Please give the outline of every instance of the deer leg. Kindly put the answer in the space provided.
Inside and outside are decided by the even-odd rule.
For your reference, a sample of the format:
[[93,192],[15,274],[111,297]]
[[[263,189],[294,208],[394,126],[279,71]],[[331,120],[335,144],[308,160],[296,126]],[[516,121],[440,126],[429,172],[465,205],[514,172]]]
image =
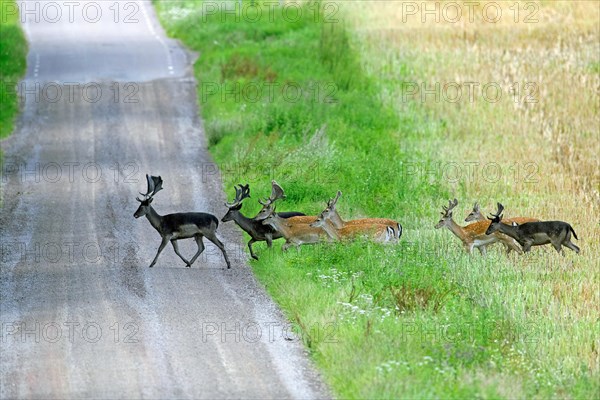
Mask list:
[[267,244],[267,245],[270,249],[272,246],[273,238],[271,234],[266,234],[265,236],[265,240]]
[[486,247],[487,246],[483,245],[478,247],[477,248],[482,256],[486,256]]
[[248,247],[250,252],[251,257],[256,260],[258,260],[258,258],[254,253],[252,248],[252,244],[258,241],[252,238],[248,243]]
[[171,243],[175,252],[185,263],[187,267],[191,267],[191,265],[180,253],[178,248],[177,239],[173,239],[175,240],[171,240]]
[[474,249],[474,244],[469,244],[471,245],[466,245],[465,248],[468,254],[471,255],[472,253],[473,247]]
[[519,245],[515,241],[511,239],[506,243],[505,244],[507,247],[507,254],[510,253],[511,250],[513,250],[518,254],[522,254],[523,251]]
[[217,238],[215,234],[211,232],[210,234],[206,235],[207,239],[209,240],[219,248],[222,252],[226,262],[228,270],[229,269],[231,268],[230,262],[226,253],[225,248],[222,242]]
[[284,251],[284,252],[288,250],[291,245],[291,243],[287,241],[286,241],[282,247],[282,251]]
[[162,238],[162,241],[159,247],[156,255],[149,267],[150,268],[154,266],[158,258],[158,257],[162,251],[169,242],[170,238],[166,236]]
[[526,242],[522,245],[523,249],[523,252],[526,253],[530,252],[532,245],[532,243],[530,242]]
[[198,247],[198,249],[196,253],[190,261],[189,266],[190,268],[191,266],[204,250],[203,236],[202,235],[198,235],[194,237]]
[[557,241],[556,242],[552,241],[554,242],[551,242],[553,247],[555,248],[558,253],[564,256],[564,253],[562,252],[561,243]]
[[580,248],[568,240],[564,242],[563,241],[563,246],[564,245],[574,251],[578,254],[579,254],[580,250]]

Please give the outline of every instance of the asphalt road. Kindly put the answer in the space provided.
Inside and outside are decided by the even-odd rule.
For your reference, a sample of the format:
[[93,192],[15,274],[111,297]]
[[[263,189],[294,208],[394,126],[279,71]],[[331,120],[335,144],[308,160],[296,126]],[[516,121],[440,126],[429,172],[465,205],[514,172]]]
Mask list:
[[[219,176],[205,147],[202,125],[197,113],[196,84],[190,72],[191,56],[175,42],[166,38],[149,3],[136,1],[55,2],[27,1],[25,28],[30,44],[27,78],[19,84],[24,106],[14,134],[2,143],[4,158],[2,177],[0,300],[1,343],[0,362],[0,398],[321,398],[330,396],[308,359],[300,340],[288,331],[289,325],[250,271],[241,234],[232,223],[221,224],[218,231],[233,264],[228,271],[219,250],[206,240],[206,252],[189,270],[168,246],[153,269],[148,268],[161,239],[146,219],[133,219],[138,191],[145,191],[145,173],[163,176],[165,189],[156,195],[153,205],[160,214],[182,211],[210,212],[222,218],[225,197]],[[183,254],[189,258],[195,251],[194,241],[180,241]],[[61,17],[54,11],[51,3],[58,5]]]

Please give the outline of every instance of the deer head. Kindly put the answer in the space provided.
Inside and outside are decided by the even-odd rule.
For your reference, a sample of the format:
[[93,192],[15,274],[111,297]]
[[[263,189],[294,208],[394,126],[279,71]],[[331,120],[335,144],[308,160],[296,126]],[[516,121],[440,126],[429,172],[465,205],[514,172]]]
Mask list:
[[134,214],[134,218],[138,218],[147,214],[149,210],[151,202],[153,201],[153,196],[159,191],[163,189],[162,187],[163,179],[159,176],[150,176],[146,173],[147,185],[147,191],[145,194],[140,192],[143,197],[143,200],[136,196],[136,200],[141,203],[139,207]]
[[473,208],[469,215],[465,218],[465,222],[477,221],[480,220],[485,219],[485,218],[481,213],[479,204],[476,201],[473,206]]
[[[327,214],[329,207],[322,212],[318,215],[315,221],[309,224],[311,227],[318,228],[322,228],[327,223],[326,220],[330,217]],[[329,201],[328,204],[329,206]]]
[[254,220],[261,221],[263,225],[268,225],[270,220],[275,216],[275,206],[272,204],[268,204],[263,207],[263,208],[257,215]]
[[225,202],[225,205],[228,209],[227,213],[223,217],[220,221],[225,222],[235,219],[235,214],[241,209],[242,205],[242,201],[246,198],[250,198],[250,193],[249,184],[243,185],[239,184],[235,186],[234,185],[236,193],[235,198],[232,203]]
[[452,219],[452,213],[453,209],[457,206],[458,202],[456,198],[452,201],[449,201],[448,207],[442,206],[443,212],[441,212],[442,216],[442,217],[436,225],[435,228],[438,229],[449,223]]
[[488,218],[491,222],[487,230],[486,231],[486,235],[489,235],[497,231],[501,222],[503,216],[502,213],[504,209],[503,205],[502,204],[498,202],[497,205],[497,211],[495,214],[491,214],[492,218],[488,217]]
[[256,216],[254,220],[263,220],[268,216],[269,212],[267,209],[272,206],[274,202],[280,199],[284,199],[286,197],[283,188],[274,180],[272,180],[272,192],[269,198],[263,201],[262,202],[259,198],[259,202],[263,207]]

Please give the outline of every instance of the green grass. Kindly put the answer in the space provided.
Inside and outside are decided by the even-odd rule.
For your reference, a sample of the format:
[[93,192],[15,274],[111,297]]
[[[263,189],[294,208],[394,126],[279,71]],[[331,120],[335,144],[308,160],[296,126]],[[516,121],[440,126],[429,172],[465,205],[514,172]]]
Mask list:
[[14,87],[25,73],[26,67],[27,43],[20,24],[15,0],[0,0],[0,139],[7,137],[13,130],[15,117],[19,111],[19,105],[17,96]]
[[[450,188],[440,179],[431,180],[410,172],[412,166],[435,170],[436,145],[443,139],[443,122],[411,103],[399,110],[381,102],[382,84],[366,74],[342,23],[325,23],[313,17],[314,4],[308,4],[303,19],[290,23],[276,11],[273,18],[253,23],[218,14],[202,13],[202,3],[163,1],[154,2],[167,32],[201,54],[194,68],[199,84],[199,101],[211,152],[222,170],[225,188],[232,198],[235,183],[250,183],[253,198],[267,197],[273,177],[284,187],[288,198],[278,207],[317,214],[338,189],[344,191],[338,207],[346,219],[363,216],[396,218],[406,228],[400,245],[385,246],[364,242],[307,246],[282,254],[279,243],[270,251],[263,245],[255,246],[261,260],[251,263],[256,274],[293,323],[301,329],[303,340],[336,396],[344,398],[436,397],[447,398],[597,397],[599,387],[589,347],[596,345],[597,319],[551,322],[546,316],[560,313],[547,285],[567,274],[573,281],[585,281],[585,276],[564,266],[569,261],[557,260],[555,254],[539,252],[521,259],[515,269],[515,258],[506,258],[500,249],[491,250],[488,258],[468,257],[449,232],[433,230],[440,207],[450,195]],[[287,82],[302,86],[304,95],[297,101],[288,101],[279,90],[254,102],[221,90],[273,84],[283,87]],[[571,328],[580,347],[553,347],[552,336]],[[252,216],[261,206],[248,200],[242,211]],[[538,302],[548,303],[548,309],[536,309]],[[314,85],[322,89],[315,95]]]

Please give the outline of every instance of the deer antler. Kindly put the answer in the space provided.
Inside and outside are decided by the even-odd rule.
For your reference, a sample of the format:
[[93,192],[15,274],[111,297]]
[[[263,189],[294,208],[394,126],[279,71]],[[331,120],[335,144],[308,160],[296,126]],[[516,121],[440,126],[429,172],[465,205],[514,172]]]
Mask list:
[[159,176],[151,176],[150,178],[152,179],[153,185],[152,196],[153,196],[161,190],[163,189],[162,186],[163,181],[161,177]]
[[233,202],[229,203],[230,202],[225,202],[226,207],[230,208],[234,207],[238,205],[240,201],[240,198],[242,191],[243,190],[236,185],[234,186],[236,194]]
[[251,197],[250,194],[249,184],[243,185],[239,184],[239,185],[242,190],[242,195],[241,199],[249,198]]
[[277,200],[286,198],[283,188],[274,180],[272,180],[272,192],[270,198],[271,203]]
[[498,201],[497,206],[497,212],[494,214],[490,214],[496,218],[500,218],[501,220],[501,215],[504,209],[504,206],[500,203]]
[[249,198],[250,196],[249,184],[244,185],[240,184],[234,186],[236,193],[234,200],[230,203],[226,202],[225,204],[228,208],[232,208],[238,206],[245,198]]
[[269,198],[263,201],[259,199],[258,202],[265,207],[270,205],[277,200],[286,198],[283,188],[274,180],[272,180],[272,192]]
[[449,217],[452,215],[452,211],[456,206],[458,204],[458,200],[456,198],[452,201],[453,200],[449,200],[449,202],[448,207],[442,206],[442,208],[444,211],[445,212],[441,213],[444,217]]
[[[163,182],[161,176],[151,176],[146,173],[147,185],[147,190],[146,194],[139,192],[143,197],[144,195],[144,200],[151,198],[159,191],[163,189],[162,186]],[[139,201],[143,201],[138,198],[135,198]]]
[[334,199],[330,199],[327,203],[327,208],[333,208],[336,206],[337,202],[342,194],[342,192],[338,190]]

